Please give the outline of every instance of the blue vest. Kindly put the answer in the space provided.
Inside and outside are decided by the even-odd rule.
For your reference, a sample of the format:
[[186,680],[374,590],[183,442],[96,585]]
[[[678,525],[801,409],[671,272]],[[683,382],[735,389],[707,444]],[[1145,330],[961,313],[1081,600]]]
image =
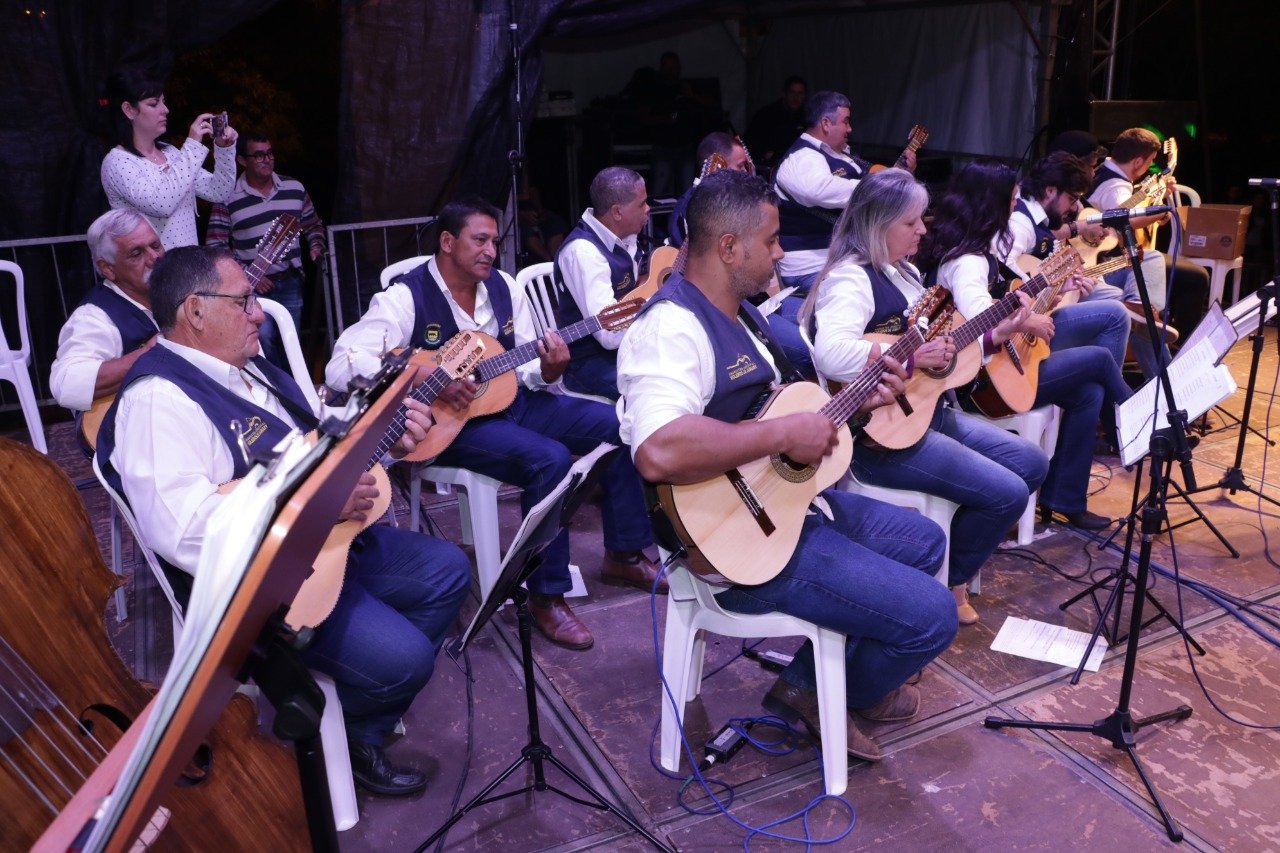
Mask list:
[[696,184],[689,187],[677,200],[670,217],[668,231],[669,243],[676,248],[680,248],[687,236],[686,219],[687,209],[693,193],[696,188]]
[[[267,410],[237,396],[185,359],[162,346],[154,346],[136,361],[122,382],[121,389],[103,421],[99,433],[96,454],[103,475],[121,497],[125,495],[121,478],[110,461],[115,445],[115,423],[120,400],[129,385],[146,376],[160,376],[174,383],[201,408],[229,448],[233,462],[232,479],[243,478],[251,466],[241,455],[236,435],[229,425],[237,418],[244,426],[244,438],[250,449],[270,450],[295,427],[305,430],[314,429],[318,422],[310,413],[310,405],[292,377],[259,355],[251,361],[272,386],[294,422],[286,423]],[[193,577],[157,555],[179,604],[185,609],[192,587]]]
[[[554,279],[560,293],[566,294],[563,285],[564,280],[558,262],[559,254],[571,243],[577,240],[585,240],[599,252],[609,265],[611,282],[614,298],[619,299],[635,288],[637,281],[632,256],[623,248],[615,244],[611,250],[606,249],[596,232],[585,221],[579,220],[558,251],[554,274]],[[569,348],[571,359],[600,358],[616,361],[616,353],[600,345],[593,336],[589,335],[570,344]],[[558,327],[563,328],[584,319],[581,308],[572,297],[558,299],[555,311]]]
[[131,353],[158,333],[158,328],[152,318],[134,304],[103,284],[92,287],[81,303],[96,306],[104,312],[119,330],[122,340],[122,354]]
[[[753,337],[736,318],[728,317],[708,300],[700,290],[676,272],[643,309],[641,314],[658,302],[669,301],[692,311],[710,339],[715,361],[716,388],[703,414],[722,421],[735,423],[743,419],[758,399],[771,388],[774,378],[774,369],[758,350]],[[767,323],[749,303],[743,301],[742,308],[753,315],[759,328],[768,329]]]
[[[409,345],[429,349],[438,349],[461,331],[454,320],[451,305],[424,263],[393,281],[407,286],[411,292],[415,310],[414,323]],[[490,304],[499,327],[498,342],[508,351],[515,347],[513,306],[509,287],[496,266],[484,283]]]
[[[812,208],[791,199],[780,197],[779,209],[780,227],[780,243],[784,251],[821,250],[829,247],[835,224],[842,212],[841,208]],[[779,161],[775,174],[787,157],[806,148],[818,151],[828,163],[831,175],[849,180],[862,179],[869,165],[857,159],[853,165],[842,159],[835,157],[801,137],[793,144]]]
[[1046,223],[1037,222],[1024,200],[1020,197],[1017,201],[1015,210],[1025,216],[1032,224],[1035,231],[1036,243],[1029,251],[1031,255],[1039,259],[1045,259],[1052,253],[1055,239]]

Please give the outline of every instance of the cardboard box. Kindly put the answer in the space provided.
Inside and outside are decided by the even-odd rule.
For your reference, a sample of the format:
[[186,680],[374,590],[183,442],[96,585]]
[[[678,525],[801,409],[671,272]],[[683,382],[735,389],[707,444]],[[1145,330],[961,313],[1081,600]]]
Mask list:
[[1251,208],[1249,206],[1207,204],[1197,207],[1184,208],[1185,232],[1183,236],[1182,254],[1189,257],[1229,260],[1242,256]]

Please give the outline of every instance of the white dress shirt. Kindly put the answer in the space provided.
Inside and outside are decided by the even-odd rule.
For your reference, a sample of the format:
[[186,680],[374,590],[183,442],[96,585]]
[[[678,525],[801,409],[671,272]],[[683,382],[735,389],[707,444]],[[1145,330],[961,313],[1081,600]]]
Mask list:
[[1031,212],[1031,219],[1019,209],[1015,209],[1010,218],[1006,234],[998,234],[992,239],[991,251],[999,256],[1004,240],[1011,240],[1008,250],[1003,254],[1003,262],[1012,269],[1017,270],[1021,269],[1017,262],[1021,255],[1030,253],[1037,246],[1036,224],[1047,224],[1049,218],[1042,205],[1036,200],[1023,197],[1022,201]]
[[[195,573],[209,518],[223,498],[216,489],[233,478],[235,464],[229,448],[201,407],[174,383],[157,376],[147,376],[132,383],[120,397],[115,426],[116,446],[109,460],[120,475],[124,491],[139,526],[142,539],[160,556],[187,573]],[[161,336],[157,343],[185,359],[223,387],[292,424],[292,419],[252,364],[243,372],[230,364],[198,350],[171,342]]]
[[[616,301],[613,290],[612,273],[608,262],[596,247],[587,240],[573,240],[562,247],[556,260],[566,288],[584,317],[595,316]],[[633,235],[625,238],[619,238],[594,216],[594,210],[587,207],[581,219],[599,238],[606,249],[611,251],[620,245],[632,258],[632,282],[638,280],[637,251],[637,237]],[[626,330],[613,331],[602,329],[594,334],[596,341],[606,349],[617,350]]]
[[[50,390],[59,404],[74,411],[84,411],[89,409],[94,399],[94,391],[99,370],[104,361],[118,358],[123,355],[123,344],[119,329],[107,314],[96,305],[84,304],[74,310],[60,331],[57,354],[51,368]],[[104,282],[106,286],[144,312],[154,322],[151,310],[137,302],[112,283]]]
[[[654,433],[667,424],[685,415],[701,415],[714,394],[716,386],[716,368],[713,349],[709,337],[697,317],[684,307],[665,301],[648,308],[629,329],[618,351],[618,385],[621,396],[618,403],[621,439],[630,446],[634,458],[637,448]],[[752,340],[765,363],[773,367],[774,381],[778,381],[778,374],[767,348],[752,334]]]
[[201,142],[187,137],[180,149],[162,143],[156,146],[168,160],[163,166],[118,147],[108,152],[101,166],[101,180],[111,208],[131,208],[145,215],[153,226],[166,250],[199,244],[196,223],[196,196],[212,202],[226,202],[236,181],[235,146],[214,146],[214,172],[202,168],[209,151]]
[[[820,285],[815,308],[817,320],[817,336],[814,342],[814,362],[817,370],[824,378],[846,383],[862,370],[870,353],[872,344],[862,337],[875,312],[874,294],[867,272],[853,260],[846,260],[833,268]],[[891,265],[881,268],[911,307],[924,292],[920,284],[905,277],[897,268]]]
[[1111,158],[1107,158],[1099,168],[1107,170],[1108,176],[1089,197],[1089,204],[1096,209],[1103,211],[1120,207],[1132,197],[1134,190],[1132,181]]
[[[785,158],[775,173],[775,185],[779,195],[806,206],[831,209],[838,214],[845,207],[859,179],[849,179],[832,175],[830,165],[819,151],[805,147]],[[800,250],[789,252],[778,262],[779,275],[789,277],[808,275],[819,271],[825,263],[828,251],[823,250]],[[847,151],[837,151],[806,132],[799,137],[827,154],[850,163],[849,174],[859,174],[859,168]]]
[[[371,376],[380,368],[382,352],[409,345],[414,325],[415,309],[412,293],[406,284],[394,284],[374,296],[365,314],[342,333],[336,343],[325,373],[326,385],[337,390],[345,389],[353,375]],[[474,316],[467,314],[453,298],[439,273],[435,260],[433,255],[426,262],[430,279],[439,287],[450,305],[454,321],[460,331],[479,331],[498,338],[500,331],[484,282],[478,282]],[[514,335],[516,344],[521,345],[537,338],[531,313],[523,293],[518,291],[512,277],[499,271],[510,293],[514,317]],[[544,387],[539,360],[535,359],[517,368],[516,374],[523,383],[532,390]]]

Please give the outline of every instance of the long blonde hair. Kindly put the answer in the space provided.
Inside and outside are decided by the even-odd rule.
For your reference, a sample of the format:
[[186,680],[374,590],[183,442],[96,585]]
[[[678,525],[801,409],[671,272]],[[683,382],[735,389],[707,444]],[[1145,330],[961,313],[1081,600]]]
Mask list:
[[802,327],[808,324],[814,313],[819,292],[831,270],[840,264],[850,260],[859,264],[872,264],[878,268],[892,264],[908,278],[914,277],[907,269],[905,260],[890,258],[885,235],[889,226],[913,209],[924,210],[928,203],[928,190],[908,171],[898,168],[889,168],[872,174],[860,181],[851,196],[835,227],[827,259],[798,314],[797,321]]

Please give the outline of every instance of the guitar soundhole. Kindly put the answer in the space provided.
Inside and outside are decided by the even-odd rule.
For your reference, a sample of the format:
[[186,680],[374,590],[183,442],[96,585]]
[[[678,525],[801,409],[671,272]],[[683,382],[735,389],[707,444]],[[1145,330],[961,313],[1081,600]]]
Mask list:
[[486,381],[479,383],[475,392],[475,398],[480,398],[486,391],[489,385],[489,381],[487,379]]
[[936,380],[944,379],[950,375],[955,369],[957,362],[957,358],[953,358],[944,368],[920,368],[926,376]]
[[774,455],[771,459],[773,467],[778,476],[787,482],[796,483],[804,482],[813,477],[816,471],[813,466],[803,465],[783,455]]

